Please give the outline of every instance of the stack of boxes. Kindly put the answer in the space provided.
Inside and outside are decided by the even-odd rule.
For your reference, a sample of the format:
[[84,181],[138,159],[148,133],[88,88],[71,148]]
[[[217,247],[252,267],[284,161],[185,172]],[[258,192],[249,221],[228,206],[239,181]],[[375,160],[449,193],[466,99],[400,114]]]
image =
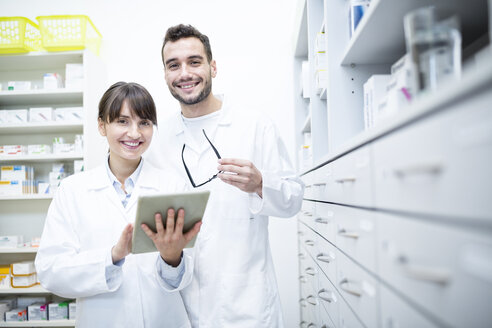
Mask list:
[[7,297],[0,300],[0,316],[5,319],[6,322],[31,321],[45,321],[74,320],[76,319],[76,303],[72,300],[66,301],[60,300],[51,302],[48,297],[42,297]]

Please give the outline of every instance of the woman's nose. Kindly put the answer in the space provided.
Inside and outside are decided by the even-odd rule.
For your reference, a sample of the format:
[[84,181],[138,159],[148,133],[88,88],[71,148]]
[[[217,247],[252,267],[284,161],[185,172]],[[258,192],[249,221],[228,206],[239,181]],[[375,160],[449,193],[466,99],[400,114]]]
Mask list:
[[129,130],[128,128],[127,134],[130,138],[134,139],[138,139],[141,135],[138,124],[131,124]]

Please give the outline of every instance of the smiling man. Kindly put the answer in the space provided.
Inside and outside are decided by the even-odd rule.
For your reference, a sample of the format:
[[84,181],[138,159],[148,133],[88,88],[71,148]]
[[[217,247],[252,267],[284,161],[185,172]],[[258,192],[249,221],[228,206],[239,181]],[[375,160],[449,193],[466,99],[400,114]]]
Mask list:
[[190,286],[182,291],[183,300],[193,327],[283,327],[280,303],[268,237],[268,216],[291,217],[300,209],[304,188],[294,171],[284,145],[271,121],[258,109],[244,108],[221,95],[213,95],[212,90],[212,80],[217,74],[217,66],[213,57],[208,37],[189,25],[178,25],[168,29],[163,43],[162,52],[166,82],[171,93],[180,103],[180,111],[161,125],[159,143],[153,143],[148,160],[190,183],[188,187],[212,191],[194,250],[194,278]]

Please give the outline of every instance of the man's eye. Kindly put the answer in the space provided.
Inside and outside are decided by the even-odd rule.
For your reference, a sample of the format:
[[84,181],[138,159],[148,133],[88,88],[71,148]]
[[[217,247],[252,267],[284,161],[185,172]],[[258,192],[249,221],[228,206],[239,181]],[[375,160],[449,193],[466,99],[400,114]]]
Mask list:
[[175,69],[179,66],[176,64],[171,64],[167,67],[170,69]]

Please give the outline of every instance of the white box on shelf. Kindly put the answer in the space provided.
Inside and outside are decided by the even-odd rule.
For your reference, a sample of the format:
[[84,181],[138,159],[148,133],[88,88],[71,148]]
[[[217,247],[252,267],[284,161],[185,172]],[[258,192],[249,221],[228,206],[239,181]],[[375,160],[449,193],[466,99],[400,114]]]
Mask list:
[[49,320],[61,320],[68,319],[68,303],[66,302],[52,302],[54,303],[49,303],[48,308],[48,312]]
[[83,107],[65,107],[63,108],[59,108],[55,109],[55,120],[57,121],[74,122],[82,122],[84,117],[84,114]]
[[27,309],[25,308],[14,308],[16,309],[12,309],[5,313],[5,320],[6,322],[25,321],[27,320]]
[[39,144],[41,145],[28,145],[28,154],[31,155],[43,155],[50,154],[52,153],[51,146],[49,145],[43,144]]
[[28,110],[26,109],[18,109],[14,110],[7,110],[7,122],[10,123],[27,123],[28,121]]
[[33,320],[48,320],[48,304],[41,302],[37,303],[35,303],[28,306],[28,320],[32,321]]
[[63,80],[60,74],[56,73],[45,73],[43,77],[43,88],[46,89],[54,89],[63,88]]
[[22,190],[22,183],[18,181],[6,181],[0,180],[0,195],[10,196],[13,195],[20,195],[23,193]]
[[12,288],[16,288],[31,287],[37,284],[37,277],[36,273],[35,273],[28,275],[16,276],[12,275],[11,280],[11,284]]
[[315,51],[318,52],[324,52],[327,50],[326,47],[326,34],[323,32],[318,32],[316,36],[315,45]]
[[35,268],[34,261],[21,261],[23,262],[12,263],[11,266],[11,274],[15,276],[22,275],[30,275],[36,272]]
[[65,84],[67,89],[83,89],[84,73],[83,68],[83,64],[74,63],[74,64],[68,63],[70,64],[66,64],[66,75]]
[[76,302],[74,301],[70,301],[69,304],[68,312],[69,314],[69,320],[75,320],[76,318],[76,308],[77,310]]
[[328,65],[328,56],[326,52],[316,52],[314,58],[315,56],[315,70],[326,69],[327,69]]
[[376,125],[378,120],[377,116],[378,114],[378,106],[381,100],[386,94],[386,90],[388,82],[390,81],[391,75],[382,74],[384,75],[373,75],[365,82],[363,86],[364,94],[364,125],[366,130]]
[[19,244],[23,243],[23,236],[21,235],[11,235],[7,236],[0,236],[0,248],[16,248]]
[[36,303],[47,303],[48,299],[46,296],[20,296],[18,297],[17,298],[17,307],[27,308],[30,305]]
[[24,145],[4,145],[2,146],[3,150],[3,154],[2,155],[12,156],[23,155],[27,154],[27,147]]
[[84,160],[74,160],[74,174],[79,173],[84,171]]
[[29,109],[29,121],[32,122],[43,122],[52,121],[53,119],[53,108],[51,107],[33,107]]
[[9,81],[8,84],[8,90],[11,91],[27,91],[31,89],[31,81]]
[[317,70],[315,74],[315,81],[316,93],[319,94],[320,94],[323,89],[327,88],[328,84],[328,71],[326,70]]
[[0,180],[5,181],[9,180],[13,180],[22,181],[27,179],[28,177],[29,168],[25,165],[10,165],[6,166],[1,166],[0,169]]
[[38,194],[49,194],[50,192],[50,184],[45,182],[39,182],[38,185]]

